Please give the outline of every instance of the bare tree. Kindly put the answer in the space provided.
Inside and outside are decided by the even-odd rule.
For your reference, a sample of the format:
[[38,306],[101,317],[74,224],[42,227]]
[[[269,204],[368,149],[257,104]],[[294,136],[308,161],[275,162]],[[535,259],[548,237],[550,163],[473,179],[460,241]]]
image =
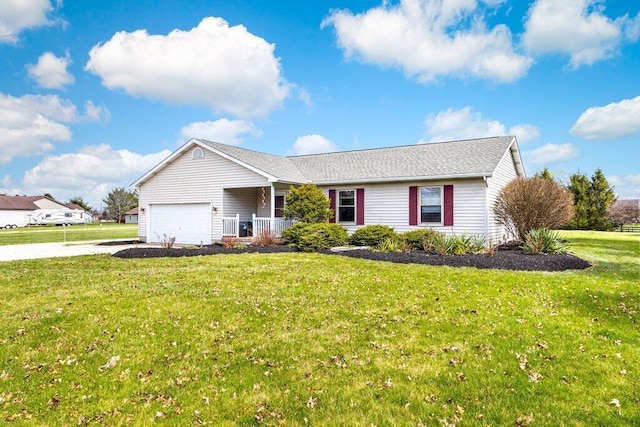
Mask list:
[[137,206],[138,202],[138,197],[136,191],[129,191],[123,188],[117,188],[108,193],[107,197],[102,201],[105,203],[107,215],[119,223],[123,222],[124,214],[129,210]]
[[519,241],[523,241],[529,230],[543,228],[552,229],[561,227],[567,224],[574,216],[573,196],[566,188],[552,180],[541,178],[516,178],[504,187],[498,196],[493,208],[494,213],[499,223],[503,224],[515,237]]
[[633,224],[640,223],[640,200],[634,199],[625,199],[621,200],[618,200],[608,207],[608,217],[612,224],[617,227],[626,224]]

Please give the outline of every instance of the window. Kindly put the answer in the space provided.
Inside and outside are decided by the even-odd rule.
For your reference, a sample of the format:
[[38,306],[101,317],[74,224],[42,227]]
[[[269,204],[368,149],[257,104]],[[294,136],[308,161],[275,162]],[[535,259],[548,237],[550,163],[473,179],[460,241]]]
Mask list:
[[442,223],[442,187],[420,187],[420,222],[425,223]]
[[355,190],[340,190],[338,196],[338,222],[355,222]]
[[70,218],[72,217],[72,213],[68,212],[64,214],[65,218]]
[[193,160],[200,159],[204,158],[204,152],[201,147],[197,147],[193,150],[192,154],[192,158]]

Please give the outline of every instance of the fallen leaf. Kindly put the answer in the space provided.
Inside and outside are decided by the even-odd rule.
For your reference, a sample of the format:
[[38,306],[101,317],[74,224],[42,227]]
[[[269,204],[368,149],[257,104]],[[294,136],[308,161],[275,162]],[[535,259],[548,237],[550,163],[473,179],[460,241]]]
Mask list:
[[115,355],[117,356],[112,356],[105,364],[98,368],[99,371],[102,372],[108,369],[115,367],[120,359],[120,355]]

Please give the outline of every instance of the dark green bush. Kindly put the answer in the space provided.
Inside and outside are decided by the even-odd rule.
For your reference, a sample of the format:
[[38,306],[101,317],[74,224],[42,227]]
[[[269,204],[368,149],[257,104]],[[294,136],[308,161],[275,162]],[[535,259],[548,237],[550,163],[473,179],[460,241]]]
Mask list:
[[349,244],[357,246],[368,246],[376,248],[386,240],[397,236],[393,228],[383,225],[369,225],[357,229],[349,238]]
[[437,235],[441,233],[433,229],[427,228],[421,228],[406,232],[401,234],[401,236],[407,243],[407,244],[411,250],[422,250],[430,252],[434,250],[433,245]]
[[297,246],[299,242],[301,235],[305,233],[307,229],[312,223],[298,222],[287,228],[282,231],[281,236],[286,244],[293,246]]
[[316,223],[308,224],[302,228],[298,235],[298,240],[296,246],[299,250],[307,252],[313,252],[327,250],[333,247],[346,245],[348,241],[348,234],[345,228],[339,224],[329,223]]

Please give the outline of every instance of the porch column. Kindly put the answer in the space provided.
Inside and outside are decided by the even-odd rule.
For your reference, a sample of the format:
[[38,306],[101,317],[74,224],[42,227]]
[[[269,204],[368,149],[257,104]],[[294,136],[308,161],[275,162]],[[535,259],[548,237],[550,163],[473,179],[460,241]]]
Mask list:
[[275,226],[274,221],[275,223],[275,187],[272,182],[270,190],[270,219],[271,217],[270,224],[270,230],[274,230]]

